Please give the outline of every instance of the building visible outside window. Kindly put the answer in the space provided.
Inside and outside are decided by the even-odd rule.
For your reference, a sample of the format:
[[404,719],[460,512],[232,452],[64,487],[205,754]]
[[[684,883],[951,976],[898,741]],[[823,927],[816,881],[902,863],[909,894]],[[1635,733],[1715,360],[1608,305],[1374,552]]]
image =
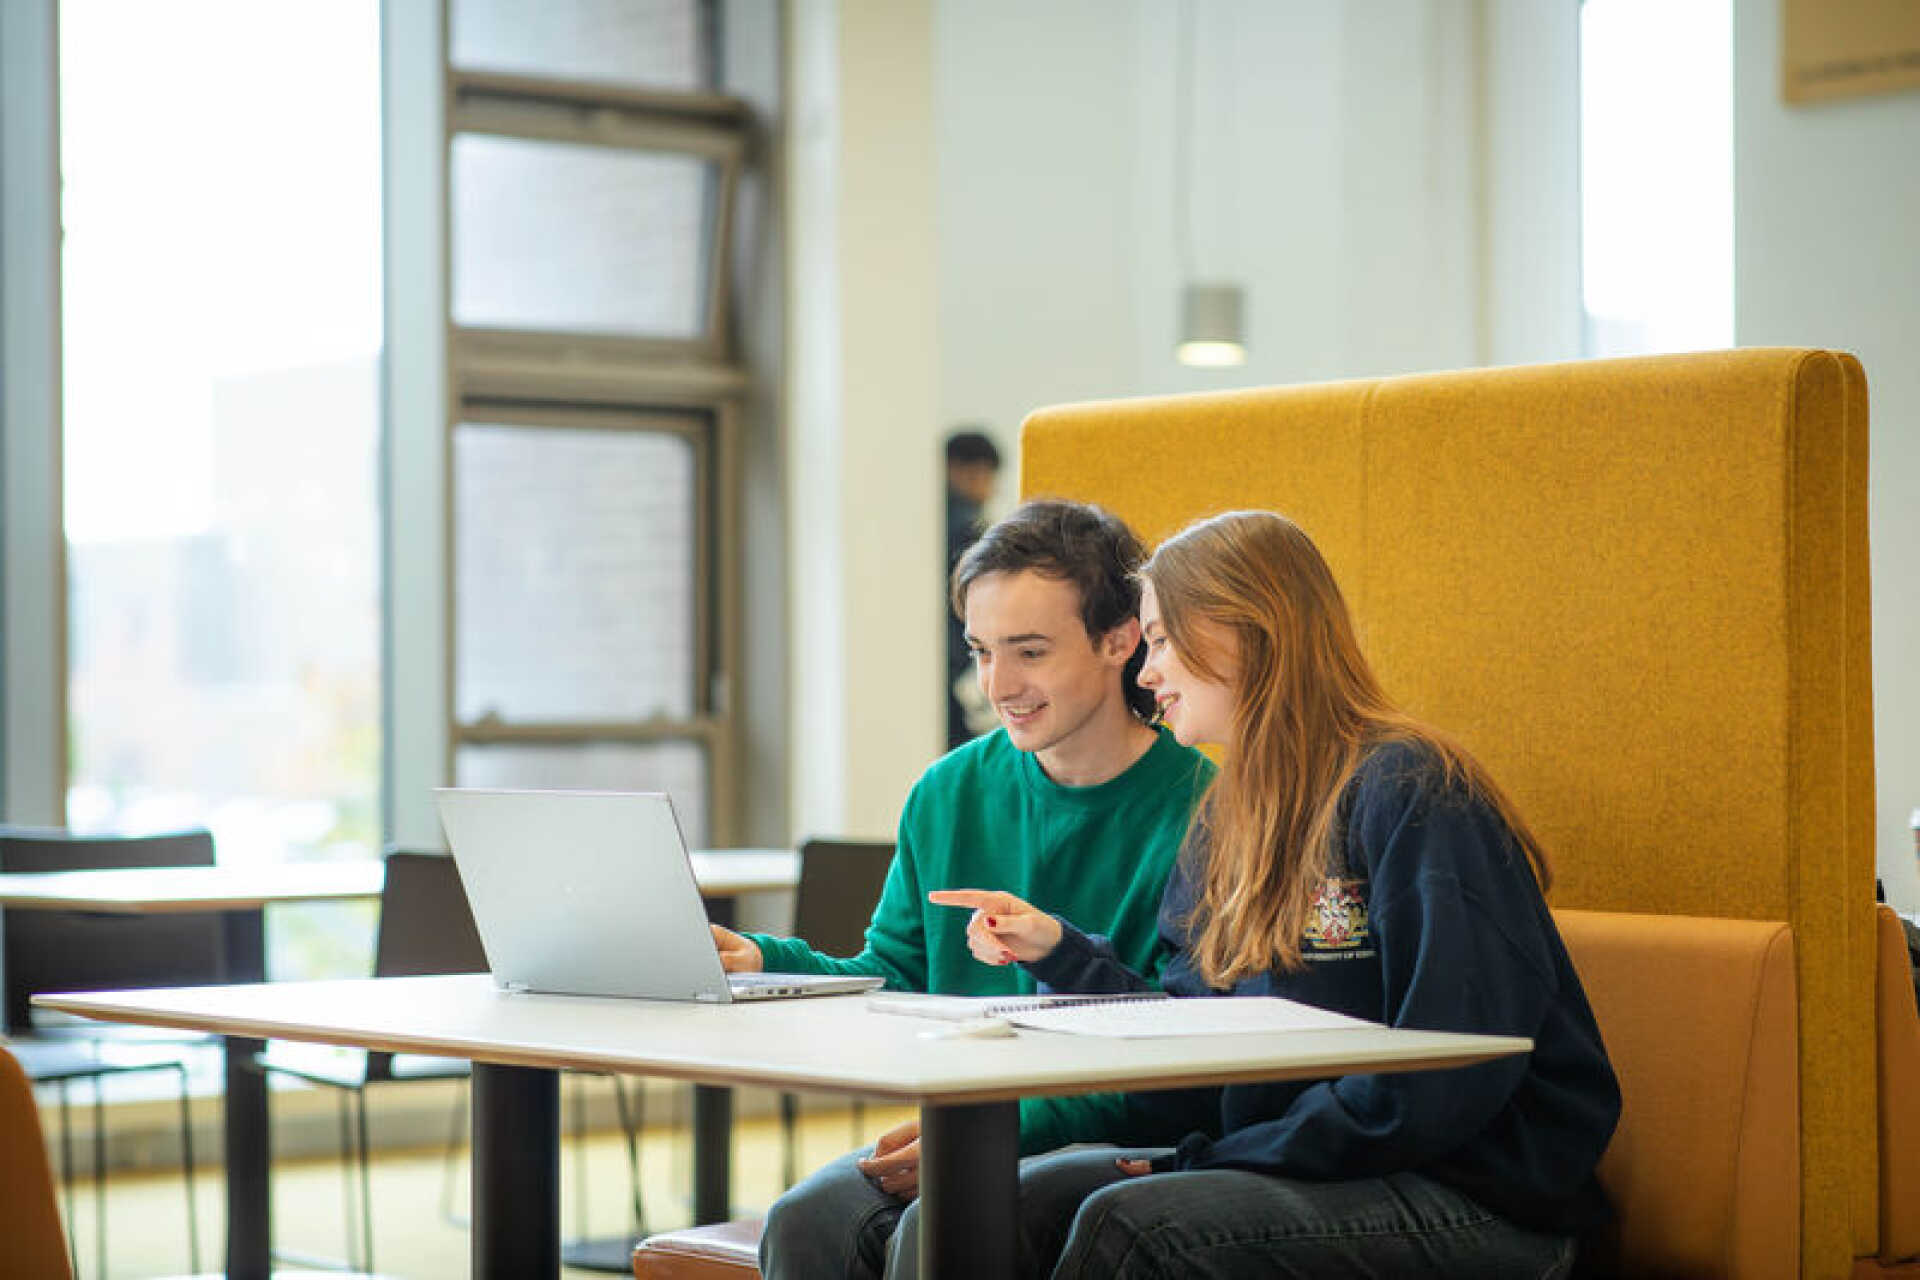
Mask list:
[[1583,266],[1587,355],[1605,356],[1718,348],[1733,343],[1732,29],[1730,0],[1585,0],[1581,12]]
[[[132,831],[208,826],[221,863],[374,857],[381,832],[380,568],[378,510],[379,370],[382,336],[379,1],[62,0],[59,11],[64,493],[68,594],[68,824],[77,829]],[[281,912],[271,933],[275,977],[364,971],[370,906]]]

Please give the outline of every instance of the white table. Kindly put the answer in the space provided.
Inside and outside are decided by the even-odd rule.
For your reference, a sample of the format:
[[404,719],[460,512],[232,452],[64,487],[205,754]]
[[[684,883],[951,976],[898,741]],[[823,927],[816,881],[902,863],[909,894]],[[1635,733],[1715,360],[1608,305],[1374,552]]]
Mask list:
[[[384,864],[368,861],[142,868],[36,873],[0,873],[0,907],[128,915],[216,912],[221,915],[225,971],[232,981],[257,983],[265,980],[265,907],[272,905],[378,898],[384,883]],[[249,1066],[263,1046],[259,1037],[230,1036],[226,1041],[223,1111],[228,1235],[226,1262],[228,1276],[266,1278],[270,1272],[269,1107],[264,1077]],[[696,1214],[705,1222],[727,1217],[730,1185],[731,1099],[726,1089],[696,1088],[694,1122]],[[788,850],[744,849],[692,852],[691,859],[703,895],[722,900],[753,892],[793,889],[798,879],[798,854]]]
[[558,1068],[641,1073],[702,1083],[822,1091],[919,1105],[922,1119],[922,1262],[929,1275],[999,1276],[1013,1271],[1019,1097],[1457,1066],[1531,1049],[1524,1039],[1374,1029],[1119,1041],[1026,1031],[1011,1039],[925,1039],[921,1020],[873,1012],[857,995],[722,1006],[501,993],[482,975],[197,988],[35,998],[42,1006],[91,1017],[257,1038],[268,1036],[473,1060],[473,1275],[480,1278],[558,1275]]
[[[0,907],[140,915],[170,913],[258,911],[268,905],[379,897],[384,883],[384,865],[375,859],[357,861],[141,868],[31,873],[0,873]],[[724,899],[754,892],[794,889],[798,879],[798,854],[784,849],[696,850],[689,855],[702,895]]]

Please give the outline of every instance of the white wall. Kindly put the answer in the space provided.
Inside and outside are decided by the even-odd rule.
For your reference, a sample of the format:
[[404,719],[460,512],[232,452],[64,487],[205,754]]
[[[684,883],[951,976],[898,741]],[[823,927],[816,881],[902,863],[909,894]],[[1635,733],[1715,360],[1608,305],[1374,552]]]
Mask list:
[[891,838],[904,794],[944,741],[943,648],[940,615],[941,527],[935,417],[936,371],[931,60],[933,19],[929,0],[813,0],[790,7],[786,230],[790,254],[787,359],[791,818],[795,835]]
[[[1135,144],[1134,26],[1131,8],[1104,0],[1069,0],[1037,6],[1009,0],[944,0],[936,5],[934,83],[938,232],[939,426],[981,422],[992,428],[1010,464],[1020,418],[1042,402],[1124,394],[1138,383],[1134,366]],[[928,440],[930,460],[940,441]]]
[[1857,352],[1866,369],[1871,407],[1871,515],[1878,855],[1890,899],[1909,911],[1920,910],[1920,888],[1907,816],[1920,801],[1920,359],[1920,136],[1920,91],[1805,106],[1788,106],[1779,99],[1779,0],[1735,0],[1735,331],[1738,344],[1831,346]]
[[[1191,370],[1173,360],[1184,256],[1175,240],[1177,6],[1154,0],[1025,4],[1015,0],[941,0],[936,28],[941,423],[986,421],[1010,452],[1026,412],[1059,401],[1339,378],[1471,365],[1488,357],[1558,359],[1578,354],[1578,300],[1576,19],[1531,3],[1405,0],[1354,5],[1335,0],[1210,0],[1195,7],[1193,269],[1196,277],[1240,281],[1246,292],[1249,362],[1233,370]],[[1524,222],[1529,234],[1488,251],[1480,209],[1495,196],[1507,231]],[[1495,106],[1531,123],[1483,142],[1477,120]],[[1490,298],[1516,308],[1499,345],[1488,336]],[[1546,302],[1574,309],[1560,327],[1521,324]],[[1541,259],[1557,264],[1557,275],[1524,277]],[[1482,62],[1501,71],[1481,86]]]
[[1580,121],[1580,13],[1578,4],[1543,4],[1536,0],[1487,0],[1481,10],[1481,91],[1483,214],[1480,232],[1483,289],[1480,315],[1484,363],[1498,365],[1568,360],[1580,356],[1583,336]]

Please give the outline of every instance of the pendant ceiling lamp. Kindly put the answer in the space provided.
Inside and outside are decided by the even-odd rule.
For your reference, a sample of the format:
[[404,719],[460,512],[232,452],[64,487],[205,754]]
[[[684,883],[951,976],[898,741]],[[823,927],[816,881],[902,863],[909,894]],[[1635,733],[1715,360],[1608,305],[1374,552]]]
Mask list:
[[1193,0],[1181,0],[1175,86],[1177,120],[1175,124],[1175,172],[1173,207],[1176,243],[1183,279],[1176,358],[1185,365],[1201,367],[1239,366],[1246,361],[1243,291],[1238,284],[1224,281],[1203,281],[1197,278],[1192,211],[1198,185],[1194,159],[1195,148],[1194,127],[1196,86]]

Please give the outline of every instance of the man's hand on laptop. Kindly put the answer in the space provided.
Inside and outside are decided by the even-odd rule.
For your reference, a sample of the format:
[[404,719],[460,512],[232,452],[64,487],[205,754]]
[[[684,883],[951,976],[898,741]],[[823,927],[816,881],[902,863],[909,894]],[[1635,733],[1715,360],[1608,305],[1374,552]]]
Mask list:
[[918,1120],[909,1120],[884,1133],[877,1139],[873,1156],[856,1162],[858,1170],[885,1193],[904,1201],[910,1201],[917,1195],[920,1158],[920,1126]]
[[724,969],[727,973],[741,973],[760,972],[764,966],[764,959],[758,946],[748,938],[716,924],[710,924],[710,929]]

